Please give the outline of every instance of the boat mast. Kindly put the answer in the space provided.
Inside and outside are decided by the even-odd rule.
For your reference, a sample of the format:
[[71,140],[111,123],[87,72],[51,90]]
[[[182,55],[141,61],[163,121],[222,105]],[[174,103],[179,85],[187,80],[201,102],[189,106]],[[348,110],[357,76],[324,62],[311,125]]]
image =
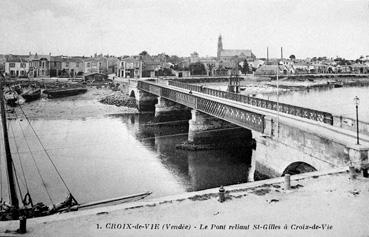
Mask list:
[[5,79],[4,74],[0,73],[3,79],[0,79],[0,102],[1,116],[3,131],[4,139],[4,143],[6,156],[6,160],[8,177],[9,188],[10,192],[11,204],[17,211],[19,208],[19,204],[16,191],[14,179],[13,168],[13,163],[10,148],[8,134],[6,119],[5,112],[4,100],[3,91],[3,80],[5,83]]

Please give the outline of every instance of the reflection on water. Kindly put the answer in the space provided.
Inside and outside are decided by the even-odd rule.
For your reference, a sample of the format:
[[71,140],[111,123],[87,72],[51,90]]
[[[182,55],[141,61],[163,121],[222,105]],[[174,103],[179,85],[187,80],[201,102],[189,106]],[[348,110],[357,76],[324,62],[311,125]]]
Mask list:
[[[148,191],[153,191],[152,197],[157,197],[204,189],[248,181],[249,172],[251,161],[251,150],[245,151],[204,151],[198,152],[179,150],[175,148],[176,144],[181,143],[187,140],[188,123],[160,125],[160,129],[156,126],[146,126],[153,118],[153,114],[143,115],[124,115],[76,120],[33,120],[32,124],[47,151],[74,195],[81,202],[85,202]],[[11,147],[20,185],[24,196],[26,184],[21,171],[21,160],[27,182],[34,201],[51,202],[45,191],[46,186],[53,203],[62,201],[67,193],[41,146],[26,121],[12,120],[9,125]],[[1,164],[2,174],[2,196],[6,199],[8,195],[3,160]],[[36,163],[45,182],[43,186],[34,162]],[[4,153],[2,148],[0,157],[4,157]],[[32,153],[28,150],[27,143],[31,149]]]

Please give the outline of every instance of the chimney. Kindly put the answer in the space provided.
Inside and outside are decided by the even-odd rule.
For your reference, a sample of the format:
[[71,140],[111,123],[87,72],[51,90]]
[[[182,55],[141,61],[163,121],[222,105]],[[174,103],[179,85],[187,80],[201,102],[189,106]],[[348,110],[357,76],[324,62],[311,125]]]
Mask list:
[[281,59],[283,62],[283,47],[281,47]]

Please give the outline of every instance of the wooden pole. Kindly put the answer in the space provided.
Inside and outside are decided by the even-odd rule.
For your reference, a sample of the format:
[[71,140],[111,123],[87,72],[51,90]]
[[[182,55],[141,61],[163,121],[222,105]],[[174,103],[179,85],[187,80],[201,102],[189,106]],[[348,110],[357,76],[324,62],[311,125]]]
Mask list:
[[13,162],[12,160],[10,148],[7,127],[5,112],[4,100],[3,89],[3,80],[4,80],[5,83],[5,79],[4,74],[0,73],[3,78],[4,79],[0,81],[0,104],[1,114],[2,124],[3,128],[4,142],[6,157],[7,168],[8,178],[9,188],[11,201],[11,205],[17,210],[19,209],[19,204],[16,191],[14,179],[13,168]]

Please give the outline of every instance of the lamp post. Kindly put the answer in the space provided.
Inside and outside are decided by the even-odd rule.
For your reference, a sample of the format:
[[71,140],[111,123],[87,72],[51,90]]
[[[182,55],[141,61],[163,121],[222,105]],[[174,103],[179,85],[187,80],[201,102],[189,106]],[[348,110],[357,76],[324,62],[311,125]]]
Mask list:
[[360,102],[360,98],[359,100],[358,96],[355,96],[354,101],[356,108],[356,119],[357,135],[357,145],[359,145],[359,126],[358,111],[358,106]]
[[277,136],[279,139],[279,61],[277,61],[276,77],[277,87]]

